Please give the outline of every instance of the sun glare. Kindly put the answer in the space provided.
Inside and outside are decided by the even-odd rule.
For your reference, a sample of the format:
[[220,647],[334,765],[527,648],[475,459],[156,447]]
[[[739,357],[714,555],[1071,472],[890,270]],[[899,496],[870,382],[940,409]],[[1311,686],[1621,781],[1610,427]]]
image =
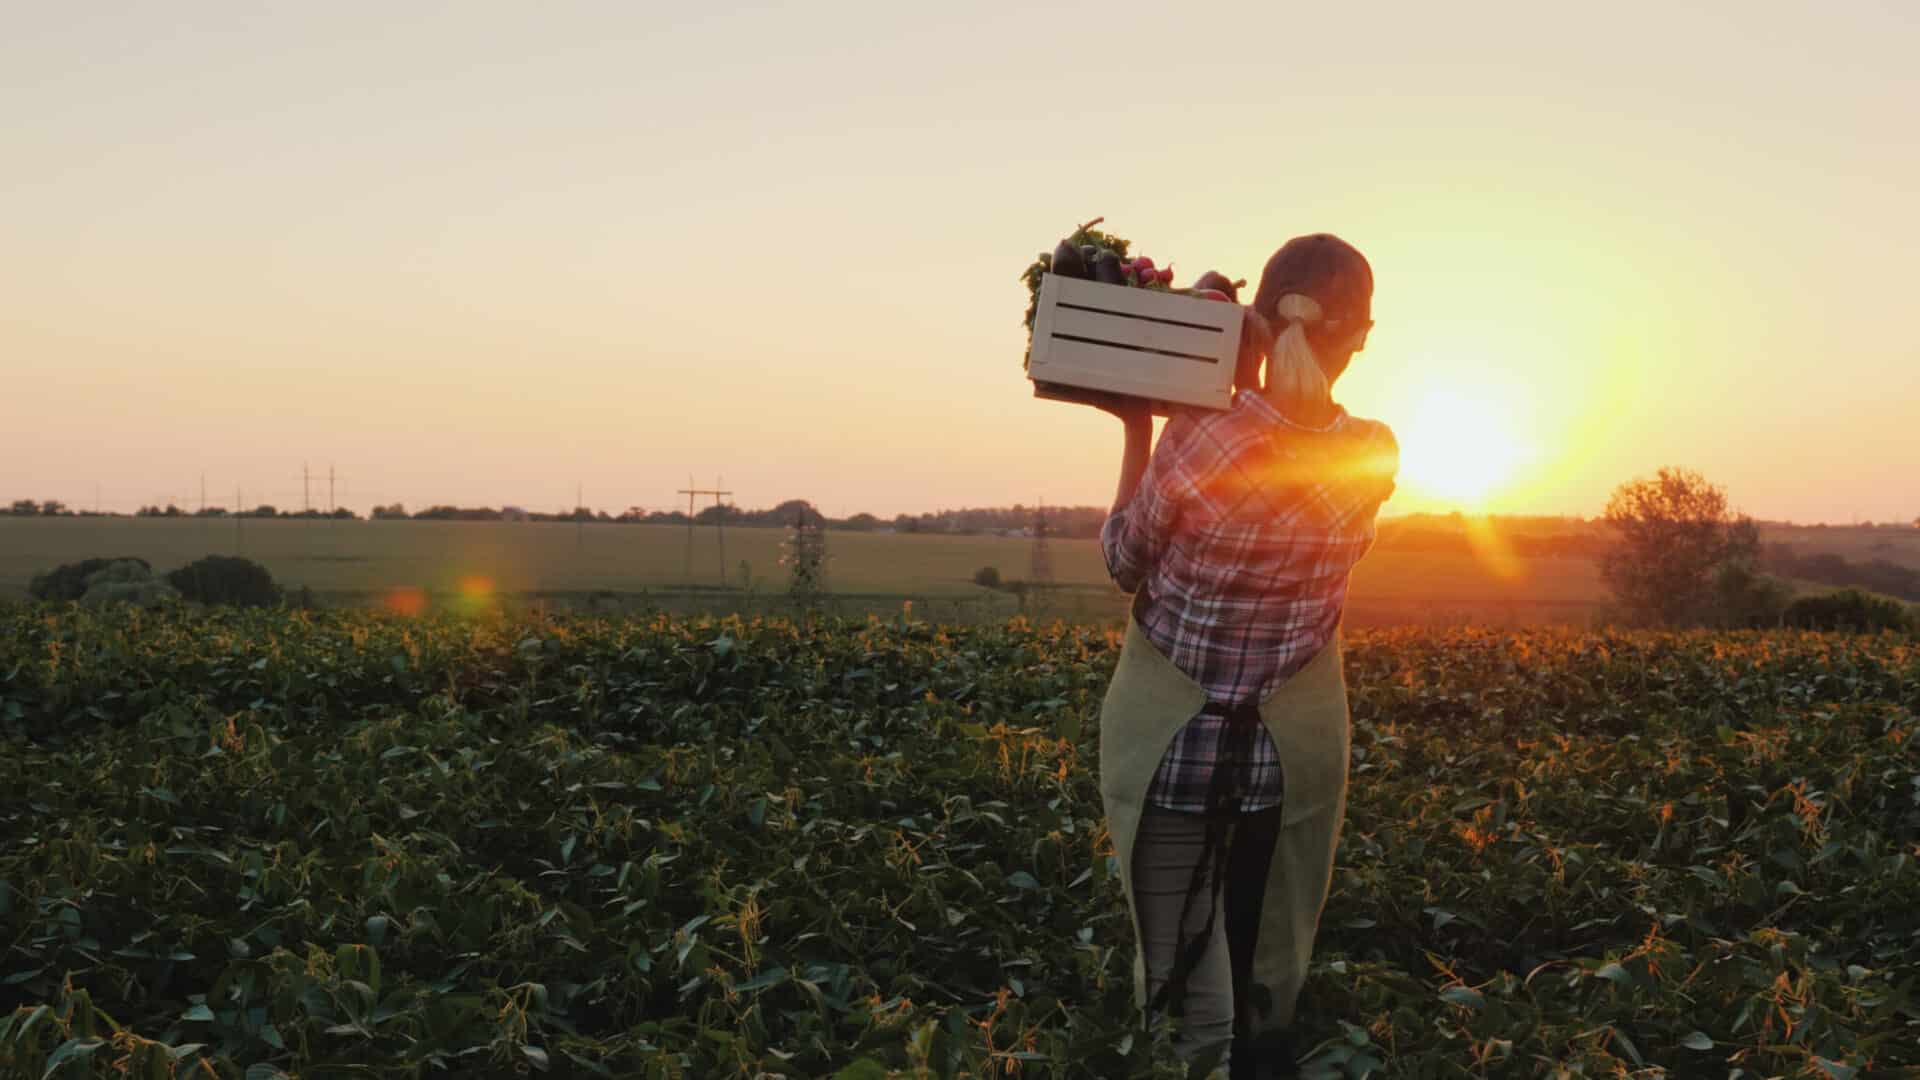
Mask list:
[[1401,455],[1401,476],[1409,486],[1420,492],[1477,509],[1511,477],[1526,455],[1506,418],[1488,400],[1468,392],[1441,390],[1430,392],[1418,403],[1410,420],[1396,429]]

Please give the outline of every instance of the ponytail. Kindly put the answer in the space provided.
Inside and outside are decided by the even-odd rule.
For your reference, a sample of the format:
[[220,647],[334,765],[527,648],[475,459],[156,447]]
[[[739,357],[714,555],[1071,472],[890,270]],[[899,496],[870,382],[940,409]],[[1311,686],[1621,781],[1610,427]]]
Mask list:
[[1280,401],[1293,401],[1312,406],[1328,404],[1331,400],[1330,383],[1308,339],[1307,326],[1322,319],[1322,307],[1313,298],[1299,293],[1289,293],[1279,298],[1276,312],[1281,328],[1271,348],[1267,371],[1266,390],[1269,396]]

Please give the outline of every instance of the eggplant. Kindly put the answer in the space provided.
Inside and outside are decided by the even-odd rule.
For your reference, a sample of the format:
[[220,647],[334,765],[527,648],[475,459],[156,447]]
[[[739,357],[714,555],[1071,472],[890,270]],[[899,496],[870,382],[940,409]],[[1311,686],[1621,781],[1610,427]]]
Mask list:
[[1051,272],[1056,275],[1079,279],[1087,279],[1091,275],[1079,248],[1063,240],[1054,249],[1051,259]]
[[1120,257],[1112,250],[1103,250],[1093,262],[1093,279],[1099,282],[1117,285],[1126,285],[1126,272],[1122,266]]

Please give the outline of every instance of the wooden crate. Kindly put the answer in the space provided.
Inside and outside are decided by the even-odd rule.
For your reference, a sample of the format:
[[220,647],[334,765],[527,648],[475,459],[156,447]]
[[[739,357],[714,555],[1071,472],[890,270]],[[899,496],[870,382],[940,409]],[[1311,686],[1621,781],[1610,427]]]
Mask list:
[[1245,309],[1236,304],[1045,274],[1042,281],[1027,369],[1037,396],[1076,401],[1075,390],[1096,390],[1143,398],[1162,406],[1176,404],[1221,409],[1229,407]]

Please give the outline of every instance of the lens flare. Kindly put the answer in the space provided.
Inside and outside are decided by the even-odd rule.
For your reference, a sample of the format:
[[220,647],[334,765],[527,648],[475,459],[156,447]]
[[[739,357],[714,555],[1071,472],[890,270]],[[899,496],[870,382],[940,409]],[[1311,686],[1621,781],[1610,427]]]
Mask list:
[[455,610],[464,615],[478,615],[498,609],[495,581],[492,577],[478,574],[469,574],[458,579],[456,586]]
[[383,598],[382,606],[389,612],[407,616],[419,616],[427,610],[428,598],[424,589],[416,586],[398,586],[389,590]]

